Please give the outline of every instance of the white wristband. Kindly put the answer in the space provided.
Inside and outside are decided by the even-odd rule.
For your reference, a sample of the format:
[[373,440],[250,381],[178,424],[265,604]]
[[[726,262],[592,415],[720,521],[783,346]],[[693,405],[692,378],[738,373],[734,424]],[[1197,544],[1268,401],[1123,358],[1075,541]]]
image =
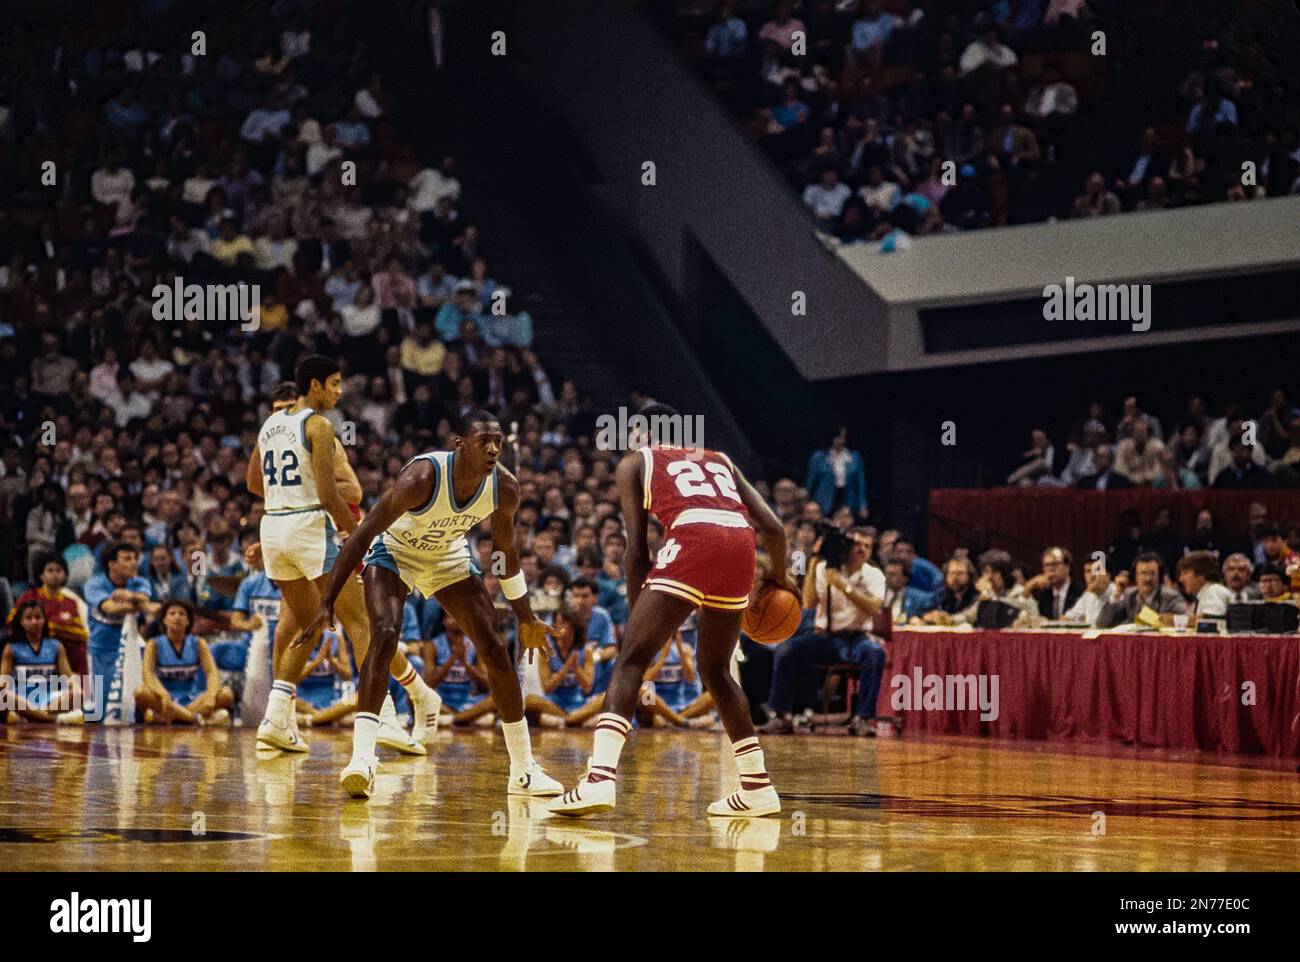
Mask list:
[[507,599],[512,601],[524,597],[527,592],[527,587],[524,575],[521,569],[515,575],[501,580],[501,586],[504,594]]

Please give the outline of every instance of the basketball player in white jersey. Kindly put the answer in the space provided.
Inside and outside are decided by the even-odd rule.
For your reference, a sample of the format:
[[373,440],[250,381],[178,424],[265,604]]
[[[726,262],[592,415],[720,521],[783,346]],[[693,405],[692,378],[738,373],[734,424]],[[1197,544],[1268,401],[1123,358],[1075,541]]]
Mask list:
[[[390,667],[393,675],[412,697],[413,725],[409,739],[399,732],[391,697],[385,699],[381,719],[388,723],[381,726],[380,743],[408,754],[422,754],[410,741],[423,745],[435,731],[443,700],[438,692],[427,684],[399,650],[394,656]],[[335,436],[333,461],[337,488],[355,518],[360,519],[363,494],[359,481],[349,462],[339,439]],[[296,637],[299,627],[287,606],[278,622],[273,647],[273,669],[278,666],[290,641]],[[272,389],[269,396],[273,413],[291,408],[300,396],[295,382],[283,382]]]
[[504,443],[500,424],[491,413],[474,409],[458,424],[454,450],[427,453],[413,458],[343,546],[313,623],[294,644],[304,644],[317,627],[333,620],[333,608],[347,581],[347,574],[366,552],[363,582],[373,644],[360,669],[352,758],[341,774],[340,784],[351,797],[367,798],[372,788],[376,764],[374,747],[380,706],[387,683],[385,664],[396,647],[405,597],[412,587],[437,600],[472,639],[503,727],[510,764],[508,795],[555,796],[563,786],[544,772],[533,758],[520,686],[506,643],[497,629],[495,609],[473,562],[465,534],[489,517],[493,543],[505,556],[505,574],[501,586],[519,621],[520,657],[546,657],[549,627],[540,622],[528,604],[526,586],[515,548],[515,515],[519,498],[519,481],[498,463]]
[[[341,375],[336,361],[317,354],[300,359],[295,372],[298,399],[273,413],[263,423],[245,475],[250,492],[263,496],[265,508],[260,531],[265,572],[281,591],[286,621],[299,625],[308,623],[319,606],[321,587],[332,571],[339,552],[336,532],[351,532],[358,522],[341,493],[335,464],[336,440],[331,423],[318,412],[334,409],[341,392]],[[283,648],[274,661],[275,680],[257,738],[260,745],[296,752],[309,751],[297,728],[293,701],[297,685],[315,641],[308,645]],[[340,616],[360,660],[369,648],[370,635],[359,584],[349,570],[342,586]],[[436,719],[437,697],[395,649],[384,663],[398,672],[410,695],[417,725],[432,712]],[[422,742],[398,728],[390,702],[381,706],[386,717],[378,736],[379,743],[407,754],[428,754]]]

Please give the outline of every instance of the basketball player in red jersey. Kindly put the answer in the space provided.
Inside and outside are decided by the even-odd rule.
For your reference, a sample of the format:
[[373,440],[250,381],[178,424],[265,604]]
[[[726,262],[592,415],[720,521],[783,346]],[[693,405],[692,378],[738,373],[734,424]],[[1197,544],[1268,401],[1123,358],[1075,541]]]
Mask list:
[[[787,573],[788,546],[783,526],[774,513],[722,452],[655,445],[643,447],[620,461],[615,477],[629,543],[625,559],[630,617],[597,724],[587,770],[580,782],[549,807],[552,813],[578,817],[614,809],[617,768],[645,673],[654,656],[693,610],[699,609],[698,668],[705,689],[712,694],[734,752],[741,781],[740,790],[708,806],[709,815],[751,818],[780,812],[780,800],[769,780],[744,693],[730,674],[729,666],[755,573],[755,527],[769,555],[776,583],[793,591],[795,587]],[[646,535],[648,517],[652,513],[665,525],[664,541],[652,570]],[[665,405],[651,404],[639,413],[651,424],[677,413]]]

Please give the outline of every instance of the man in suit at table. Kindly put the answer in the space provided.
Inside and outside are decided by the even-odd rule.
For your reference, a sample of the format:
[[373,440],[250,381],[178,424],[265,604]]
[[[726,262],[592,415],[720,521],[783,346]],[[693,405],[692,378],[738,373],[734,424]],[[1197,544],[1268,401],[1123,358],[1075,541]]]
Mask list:
[[1146,606],[1161,615],[1162,623],[1171,624],[1173,615],[1187,613],[1187,603],[1179,591],[1165,587],[1163,562],[1156,552],[1139,553],[1133,564],[1132,577],[1135,583],[1130,585],[1129,572],[1125,570],[1118,573],[1112,586],[1111,600],[1102,606],[1095,623],[1097,628],[1108,628],[1135,622],[1138,613]]
[[1114,450],[1108,445],[1099,445],[1094,452],[1094,473],[1081,477],[1075,488],[1086,490],[1119,490],[1133,487],[1131,480],[1114,469]]
[[1026,583],[1025,589],[1034,599],[1044,620],[1061,620],[1084,592],[1084,585],[1073,578],[1073,560],[1069,551],[1061,547],[1053,546],[1044,551],[1041,560],[1041,572]]

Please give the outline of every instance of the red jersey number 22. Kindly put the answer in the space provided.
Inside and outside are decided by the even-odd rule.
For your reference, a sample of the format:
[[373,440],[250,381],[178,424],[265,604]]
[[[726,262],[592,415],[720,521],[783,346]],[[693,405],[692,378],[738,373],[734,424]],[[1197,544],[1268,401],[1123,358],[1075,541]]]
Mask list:
[[[737,502],[743,503],[731,473],[725,465],[714,463],[707,463],[702,466],[697,462],[686,460],[679,460],[668,464],[665,469],[675,480],[678,491],[685,497],[699,496],[712,497],[722,496]],[[713,475],[713,483],[705,477],[704,470]]]

